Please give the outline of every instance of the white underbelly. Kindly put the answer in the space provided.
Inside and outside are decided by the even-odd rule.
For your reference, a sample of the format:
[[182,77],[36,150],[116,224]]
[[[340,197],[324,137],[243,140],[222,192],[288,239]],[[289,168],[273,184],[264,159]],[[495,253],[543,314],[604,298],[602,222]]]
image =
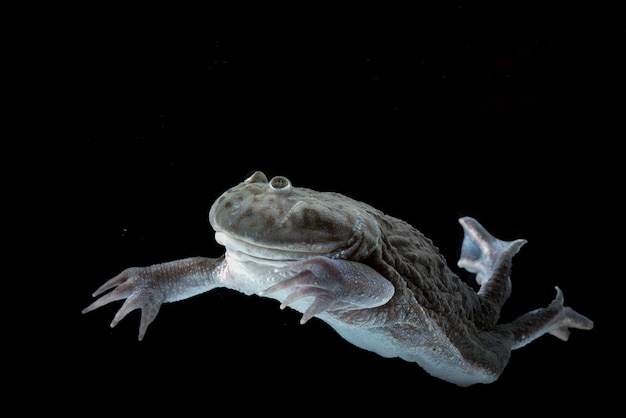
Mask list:
[[466,361],[458,350],[449,340],[441,341],[442,336],[438,335],[436,344],[425,339],[422,343],[415,335],[406,337],[411,342],[407,344],[406,340],[394,338],[393,333],[388,332],[384,327],[378,328],[363,328],[344,326],[331,320],[327,322],[346,340],[358,347],[376,353],[381,356],[391,358],[398,357],[406,361],[415,362],[431,375],[454,383],[461,386],[467,386],[478,383],[492,383],[497,377],[483,369],[477,367]]
[[[241,292],[247,295],[257,294],[261,291],[266,290],[272,286],[294,276],[297,272],[290,271],[280,272],[274,271],[278,268],[282,268],[294,262],[293,261],[261,260],[242,253],[231,251],[226,251],[226,258],[230,275],[223,282],[224,286]],[[314,297],[305,297],[295,301],[289,305],[289,307],[303,313],[312,303]],[[275,299],[282,303],[293,291],[293,289],[284,289],[272,293],[264,297]]]

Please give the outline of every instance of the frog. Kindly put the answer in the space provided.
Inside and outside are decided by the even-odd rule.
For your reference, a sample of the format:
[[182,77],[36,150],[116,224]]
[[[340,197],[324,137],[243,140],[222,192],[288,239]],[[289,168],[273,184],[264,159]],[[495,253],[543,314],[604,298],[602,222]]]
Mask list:
[[345,340],[355,346],[387,358],[398,358],[418,365],[429,375],[461,387],[496,382],[508,364],[513,351],[546,334],[567,342],[572,330],[592,330],[594,321],[564,305],[563,291],[556,286],[556,296],[547,306],[522,314],[507,322],[501,320],[501,310],[511,294],[512,259],[527,241],[523,239],[507,241],[494,237],[472,216],[458,218],[463,234],[457,267],[465,270],[477,283],[468,283],[449,266],[437,246],[415,227],[368,204],[334,191],[323,192],[295,186],[284,176],[267,177],[262,171],[254,171],[238,184],[222,193],[211,205],[208,216],[216,242],[225,248],[223,254],[215,258],[197,256],[141,267],[127,268],[100,286],[92,295],[96,299],[81,312],[87,313],[113,302],[124,300],[109,326],[114,327],[133,310],[141,310],[138,339],[142,340],[163,304],[182,300],[219,288],[276,300],[281,309],[291,308],[300,313],[300,323],[305,324],[314,318],[324,322]]

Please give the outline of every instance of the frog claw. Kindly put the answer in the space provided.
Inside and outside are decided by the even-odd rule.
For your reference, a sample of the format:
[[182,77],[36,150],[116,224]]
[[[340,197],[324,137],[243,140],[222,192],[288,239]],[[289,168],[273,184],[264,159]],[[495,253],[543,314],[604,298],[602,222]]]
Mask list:
[[328,310],[340,301],[330,292],[314,285],[318,284],[315,277],[310,271],[304,271],[290,279],[286,280],[263,291],[259,292],[260,297],[277,291],[294,287],[297,289],[289,294],[281,303],[280,308],[284,309],[297,300],[305,297],[309,297],[313,296],[315,298],[311,305],[306,309],[299,323],[303,324],[313,317],[323,312]]
[[329,309],[334,306],[337,302],[332,296],[327,294],[322,294],[324,295],[317,296],[313,303],[309,307],[304,313],[300,321],[300,324],[305,324],[308,320],[317,315]]
[[313,301],[304,312],[301,321],[302,325],[315,315],[334,309],[355,309],[376,307],[388,302],[396,290],[390,282],[370,267],[357,263],[345,260],[332,259],[320,256],[316,256],[275,270],[276,273],[297,272],[294,276],[276,284],[258,293],[262,297],[278,291],[289,291],[288,295],[282,300],[281,310],[303,297],[314,297]]
[[93,293],[94,297],[101,296],[81,311],[83,314],[87,313],[113,302],[125,299],[121,307],[116,313],[110,324],[111,329],[115,326],[131,312],[137,309],[141,309],[141,316],[138,337],[139,342],[143,339],[149,325],[153,322],[159,311],[161,305],[165,300],[165,295],[159,289],[158,283],[152,281],[159,278],[157,271],[152,267],[144,268],[128,268],[102,285]]
[[317,297],[328,293],[318,288],[312,287],[303,287],[298,289],[292,293],[281,303],[280,308],[284,309],[288,306],[293,302],[301,298],[309,296],[313,296]]

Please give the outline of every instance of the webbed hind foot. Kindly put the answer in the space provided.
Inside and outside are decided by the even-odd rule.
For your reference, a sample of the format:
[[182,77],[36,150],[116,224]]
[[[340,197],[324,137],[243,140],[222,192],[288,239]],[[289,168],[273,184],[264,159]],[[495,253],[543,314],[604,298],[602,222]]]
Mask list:
[[543,334],[548,333],[564,341],[568,340],[570,333],[570,329],[574,329],[589,330],[593,328],[593,321],[570,308],[564,305],[564,299],[562,291],[556,286],[557,295],[548,307],[535,310],[523,315],[515,320],[510,324],[515,340],[512,349],[517,349],[529,343]]
[[512,258],[527,241],[523,239],[518,239],[514,241],[504,241],[496,238],[492,235],[477,221],[470,217],[463,217],[458,220],[464,231],[464,238],[462,243],[461,252],[457,265],[472,273],[476,274],[475,280],[480,286],[478,294],[494,303],[498,311],[510,295],[511,291],[510,273],[512,264]]

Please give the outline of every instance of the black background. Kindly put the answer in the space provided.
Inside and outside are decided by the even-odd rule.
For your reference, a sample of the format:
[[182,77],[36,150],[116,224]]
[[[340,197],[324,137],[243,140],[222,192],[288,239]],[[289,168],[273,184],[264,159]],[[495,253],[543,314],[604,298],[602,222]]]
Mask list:
[[[224,406],[229,413],[253,410],[284,414],[349,412],[396,413],[454,412],[551,411],[567,412],[589,407],[603,408],[611,394],[603,376],[621,368],[616,343],[609,341],[610,295],[620,279],[605,273],[616,225],[619,161],[613,161],[618,134],[601,131],[619,112],[609,98],[617,89],[617,58],[623,51],[608,46],[625,32],[604,19],[612,14],[588,2],[501,2],[473,3],[457,1],[442,5],[412,1],[400,6],[255,8],[191,11],[178,15],[139,13],[124,19],[93,13],[58,29],[65,36],[49,45],[62,74],[55,82],[55,95],[69,97],[73,105],[64,112],[68,140],[53,144],[65,154],[58,164],[60,213],[56,234],[66,238],[50,269],[64,278],[53,292],[60,297],[55,315],[43,315],[41,369],[29,385],[64,389],[52,405],[73,410],[72,399],[81,399],[94,410],[193,411],[211,415]],[[301,327],[296,311],[280,311],[276,302],[221,289],[163,307],[142,342],[137,342],[139,312],[133,312],[113,330],[108,326],[120,302],[81,316],[97,286],[127,267],[147,265],[192,256],[218,257],[222,252],[206,220],[211,201],[257,168],[270,176],[285,175],[296,186],[343,193],[405,220],[429,236],[464,280],[472,277],[456,268],[462,234],[457,217],[472,215],[498,238],[529,240],[513,261],[513,293],[503,312],[504,320],[550,303],[560,285],[567,304],[597,322],[594,331],[574,331],[566,344],[548,335],[515,352],[502,377],[494,384],[460,388],[429,376],[416,365],[368,353],[345,342],[316,319]]]

